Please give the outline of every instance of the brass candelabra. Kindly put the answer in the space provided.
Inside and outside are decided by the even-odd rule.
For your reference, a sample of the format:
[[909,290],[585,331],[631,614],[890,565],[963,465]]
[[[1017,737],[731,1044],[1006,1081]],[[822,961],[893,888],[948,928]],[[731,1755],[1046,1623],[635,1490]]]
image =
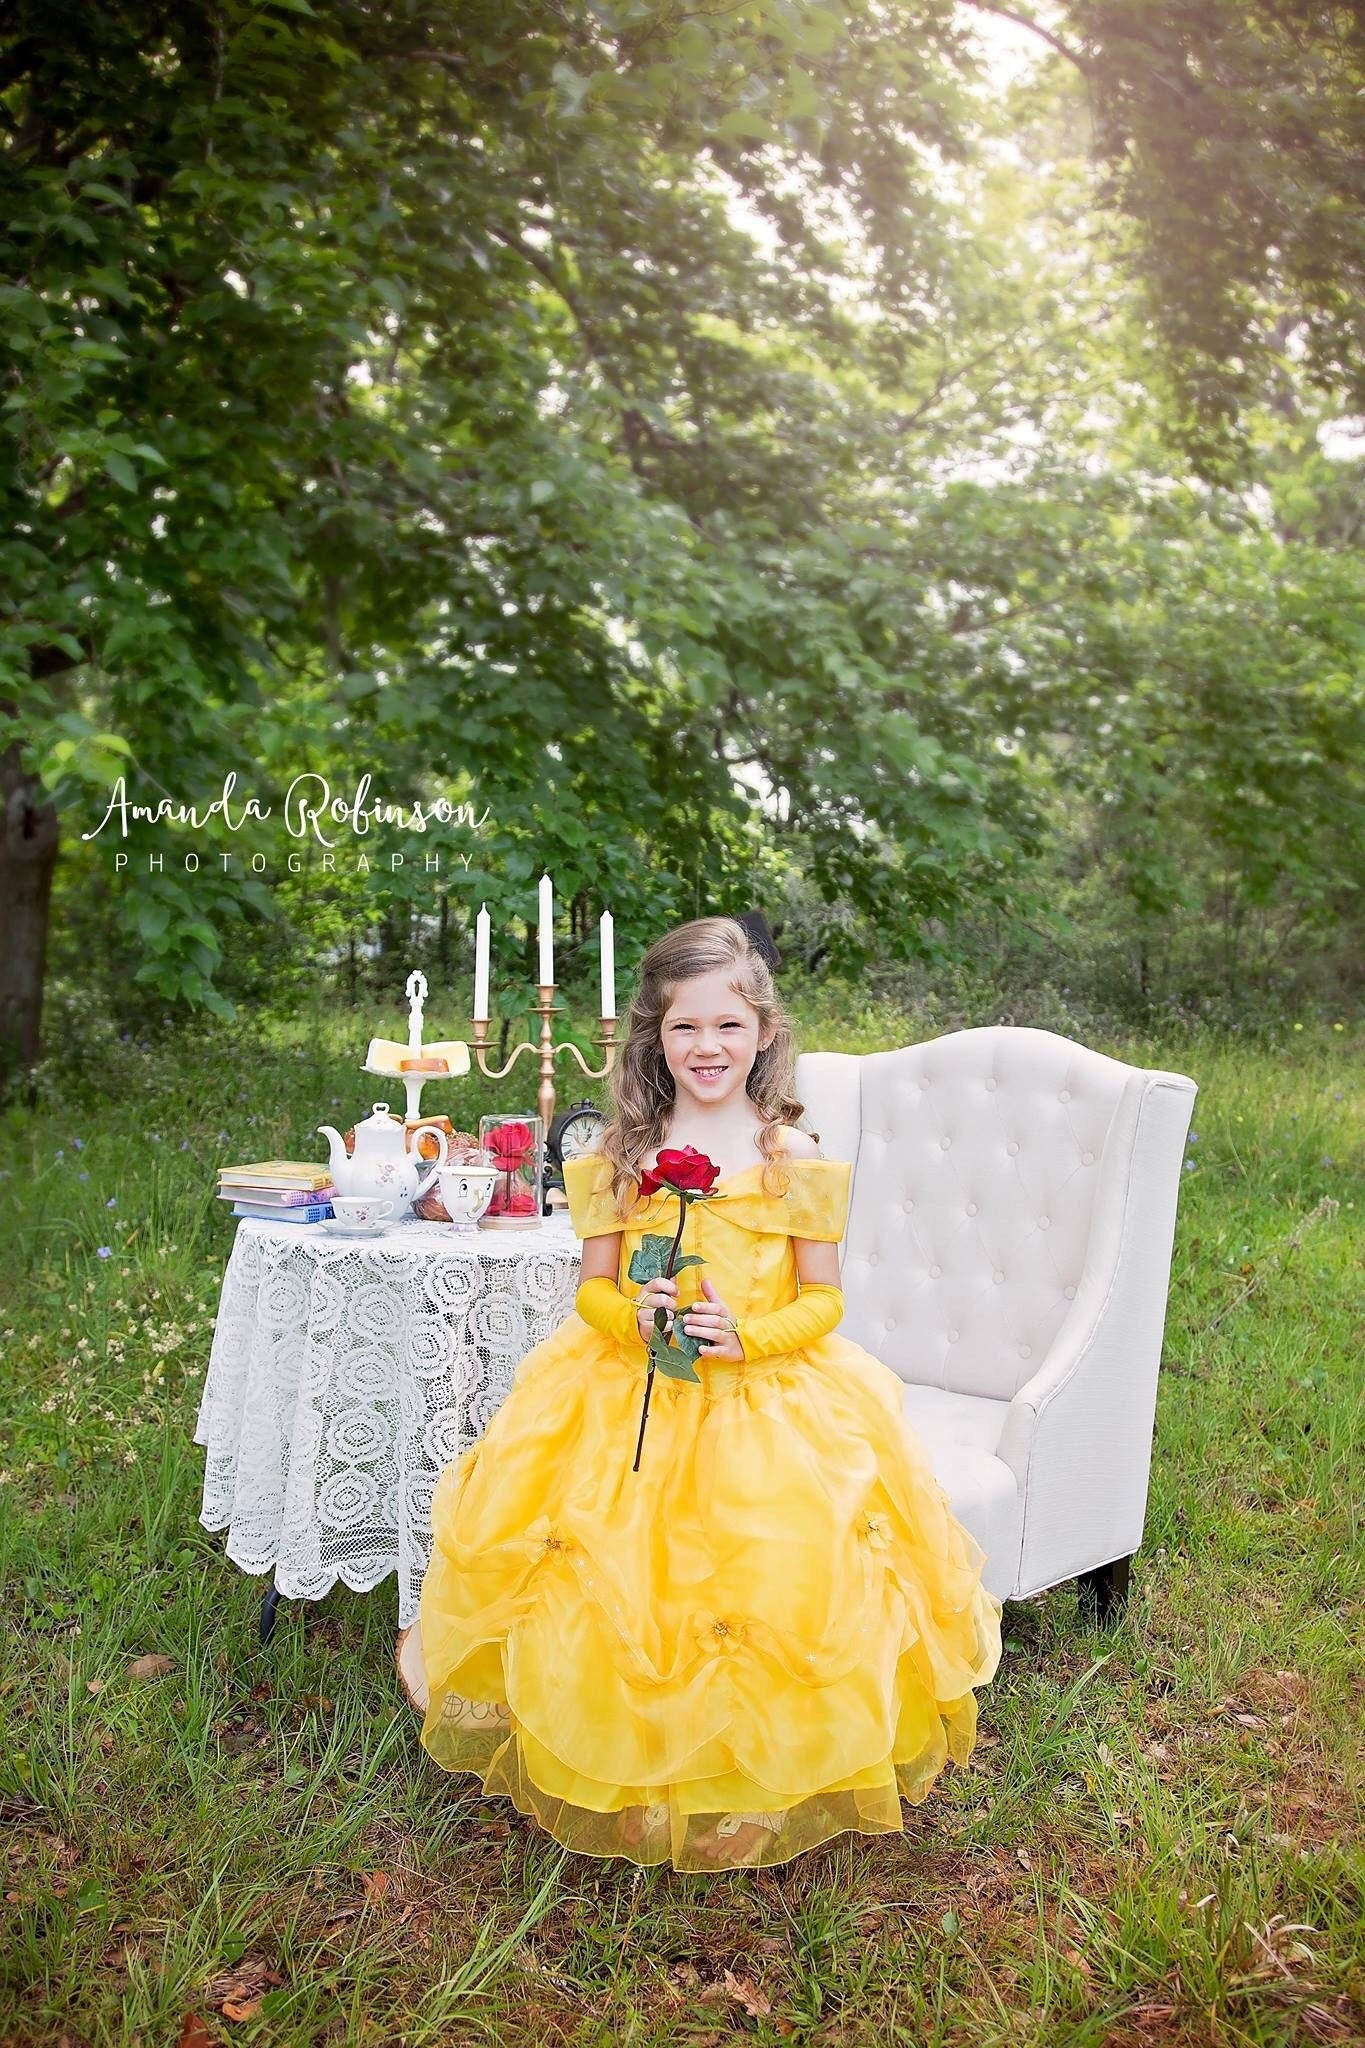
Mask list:
[[540,1017],[539,1032],[514,1045],[505,1063],[498,1068],[489,1064],[488,1053],[490,1034],[489,1019],[472,1020],[471,1045],[481,1074],[492,1081],[504,1078],[524,1053],[539,1051],[540,1076],[537,1106],[547,1135],[555,1113],[556,1093],[554,1075],[556,1057],[565,1052],[573,1054],[586,1078],[602,1079],[613,1069],[616,1047],[616,1018],[599,1018],[599,1032],[592,1042],[602,1049],[603,1061],[597,1069],[589,1065],[574,1040],[554,1041],[553,1016],[567,1006],[556,1002],[554,984],[539,984],[537,1001],[527,1009]]

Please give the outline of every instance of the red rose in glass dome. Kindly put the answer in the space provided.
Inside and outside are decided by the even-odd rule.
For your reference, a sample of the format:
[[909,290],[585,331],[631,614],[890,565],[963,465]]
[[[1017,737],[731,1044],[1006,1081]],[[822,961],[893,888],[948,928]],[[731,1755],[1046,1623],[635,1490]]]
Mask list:
[[500,1171],[513,1172],[527,1163],[534,1148],[533,1135],[528,1125],[518,1120],[512,1120],[488,1130],[485,1145],[494,1155],[494,1163]]
[[535,1215],[537,1206],[534,1190],[519,1176],[524,1172],[533,1174],[536,1148],[535,1132],[525,1121],[513,1118],[490,1127],[484,1135],[484,1146],[499,1174],[486,1214],[491,1215]]

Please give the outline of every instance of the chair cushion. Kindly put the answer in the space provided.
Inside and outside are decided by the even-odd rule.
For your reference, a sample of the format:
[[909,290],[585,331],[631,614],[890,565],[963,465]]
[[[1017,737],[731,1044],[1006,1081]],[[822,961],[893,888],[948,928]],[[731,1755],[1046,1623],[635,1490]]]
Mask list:
[[1022,1536],[1022,1504],[1013,1471],[994,1454],[1010,1403],[912,1384],[904,1389],[903,1410],[907,1421],[923,1443],[936,1476],[947,1495],[954,1514],[979,1544],[987,1560],[982,1576],[984,1586],[1000,1598],[1008,1598],[1015,1588]]
[[995,1454],[1010,1407],[1009,1401],[962,1393],[940,1387],[911,1384],[904,1388],[903,1413],[930,1446],[954,1444]]

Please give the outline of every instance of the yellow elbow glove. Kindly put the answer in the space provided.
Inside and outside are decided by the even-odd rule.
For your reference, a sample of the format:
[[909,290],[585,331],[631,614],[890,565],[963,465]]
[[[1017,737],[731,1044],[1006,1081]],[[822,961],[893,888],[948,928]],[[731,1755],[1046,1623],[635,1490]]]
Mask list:
[[746,1361],[752,1361],[788,1352],[831,1332],[841,1320],[844,1304],[842,1287],[824,1283],[812,1283],[802,1286],[798,1299],[790,1304],[761,1315],[737,1319],[737,1335]]
[[639,1331],[637,1311],[631,1300],[624,1296],[615,1282],[607,1276],[598,1276],[581,1282],[576,1293],[575,1308],[584,1321],[597,1330],[622,1342],[644,1349]]

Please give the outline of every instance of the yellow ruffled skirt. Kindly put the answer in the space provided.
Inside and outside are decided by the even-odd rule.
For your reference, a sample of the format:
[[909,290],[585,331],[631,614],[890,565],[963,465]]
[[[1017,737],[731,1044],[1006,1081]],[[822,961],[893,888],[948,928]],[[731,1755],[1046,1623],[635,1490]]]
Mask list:
[[899,1379],[864,1349],[833,1334],[777,1361],[699,1365],[703,1388],[655,1377],[639,1472],[632,1472],[644,1373],[576,1314],[526,1357],[484,1435],[441,1474],[433,1500],[434,1549],[422,1588],[418,1631],[427,1692],[421,1743],[444,1770],[474,1773],[573,1851],[690,1871],[781,1863],[845,1830],[877,1835],[903,1829],[900,1800],[922,1801],[949,1759],[963,1766],[976,1746],[977,1699],[1001,1659],[1001,1602],[979,1583],[985,1553],[953,1515],[919,1438],[901,1416]]

